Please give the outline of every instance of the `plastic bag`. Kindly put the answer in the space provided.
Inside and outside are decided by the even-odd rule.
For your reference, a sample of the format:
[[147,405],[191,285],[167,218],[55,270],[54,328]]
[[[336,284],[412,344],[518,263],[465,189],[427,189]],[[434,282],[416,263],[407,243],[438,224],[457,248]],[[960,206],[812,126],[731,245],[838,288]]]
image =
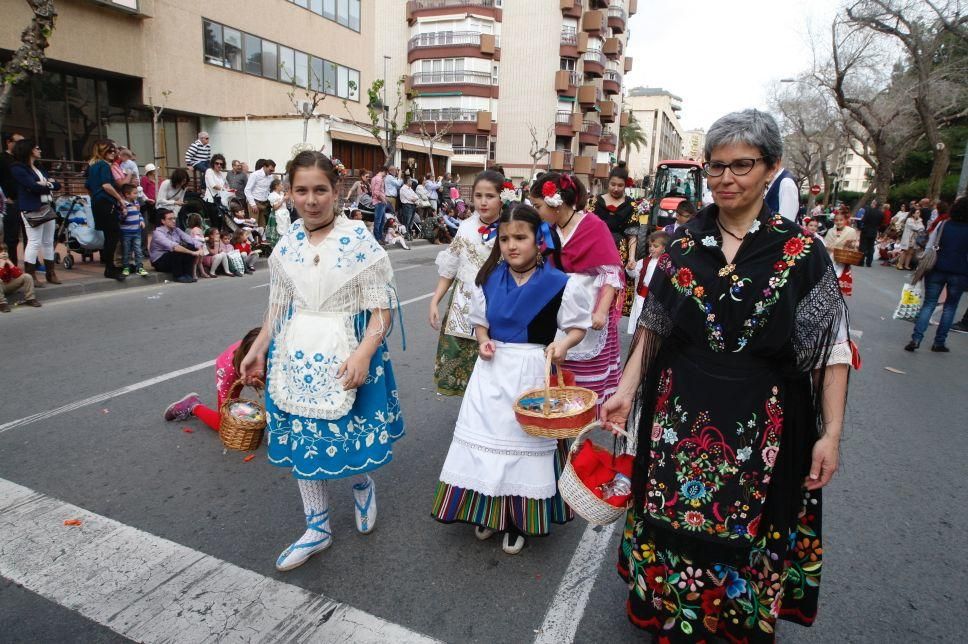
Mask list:
[[921,308],[923,301],[920,285],[913,285],[904,283],[899,303],[893,315],[894,319],[908,320],[912,321],[915,320]]

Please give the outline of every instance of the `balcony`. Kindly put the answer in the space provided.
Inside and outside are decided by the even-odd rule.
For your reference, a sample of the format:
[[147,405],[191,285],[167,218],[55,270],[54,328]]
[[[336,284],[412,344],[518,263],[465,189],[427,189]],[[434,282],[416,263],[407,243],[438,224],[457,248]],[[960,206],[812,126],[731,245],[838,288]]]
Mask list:
[[614,152],[617,145],[617,135],[607,128],[602,131],[602,133],[598,143],[599,152]]
[[581,18],[582,8],[580,0],[560,0],[560,9],[564,17],[577,18]]
[[[440,109],[419,109],[413,112],[413,121],[409,129],[410,132],[419,134],[422,130],[434,134],[446,128],[449,133],[456,134],[476,134],[485,133],[496,134],[496,124],[492,117],[492,113],[486,110],[479,110],[456,108],[442,108]],[[433,128],[428,129],[424,124],[433,123]]]
[[[555,117],[555,137],[572,137],[580,127],[581,123],[581,114],[563,111],[557,111]],[[576,122],[576,117],[579,128],[575,128]]]
[[624,69],[625,73],[632,71],[633,63],[633,59],[630,57],[626,56],[624,62]]
[[628,15],[631,16],[637,14],[637,0],[629,0],[628,9]]
[[582,55],[583,65],[583,70],[585,74],[596,78],[599,78],[603,76],[607,63],[606,56],[600,51],[594,50],[590,50]]
[[462,85],[471,85],[486,86],[490,87],[493,83],[493,79],[490,72],[467,71],[443,71],[441,72],[420,72],[413,74],[410,78],[412,87],[443,85],[455,84]]
[[596,163],[594,170],[594,178],[599,179],[607,179],[609,176],[611,168],[609,163]]
[[575,97],[577,92],[577,88],[581,81],[581,76],[578,72],[567,70],[560,70],[556,72],[555,81],[555,88],[559,96]]
[[595,160],[593,156],[586,156],[582,155],[574,158],[574,167],[573,172],[578,175],[590,175],[593,170]]
[[602,132],[602,125],[596,121],[584,120],[582,126],[579,137],[580,144],[597,146]]
[[601,89],[592,84],[586,84],[578,87],[577,100],[582,111],[587,112],[594,110],[598,102],[603,99]]
[[613,33],[624,33],[626,28],[627,16],[625,9],[620,2],[610,5],[607,11],[607,24],[613,31]]
[[555,150],[549,154],[549,169],[555,171],[562,171],[571,170],[573,159],[573,153],[569,150]]
[[579,54],[578,45],[578,33],[574,28],[563,27],[561,32],[560,43],[560,56],[570,58],[577,58]]
[[461,31],[447,31],[441,32],[420,34],[408,40],[408,63],[424,58],[478,57],[489,58],[500,61],[500,41],[496,36],[479,32]]
[[582,31],[590,35],[599,36],[603,36],[607,28],[607,22],[606,11],[602,10],[593,10],[584,12],[582,19]]
[[623,45],[621,39],[616,37],[612,37],[605,40],[602,50],[605,55],[611,60],[618,60],[622,57],[623,51]]
[[615,103],[609,99],[602,100],[597,103],[600,121],[603,123],[614,123],[617,116],[617,108]]
[[621,93],[622,79],[622,75],[618,72],[612,69],[608,69],[604,71],[603,80],[603,93],[607,96],[617,95]]
[[502,19],[502,12],[499,0],[409,0],[406,5],[406,15],[408,23],[412,25],[416,22],[417,18],[423,16],[433,16],[457,14],[463,11],[471,10],[478,14],[492,18],[499,23]]
[[620,117],[620,127],[626,127],[630,125],[631,119],[631,111],[622,110]]

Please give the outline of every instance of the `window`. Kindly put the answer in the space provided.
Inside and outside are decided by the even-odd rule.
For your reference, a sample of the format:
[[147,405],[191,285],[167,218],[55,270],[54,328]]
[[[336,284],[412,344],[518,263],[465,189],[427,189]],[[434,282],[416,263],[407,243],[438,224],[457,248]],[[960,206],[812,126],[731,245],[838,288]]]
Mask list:
[[[206,63],[289,84],[294,83],[298,86],[359,102],[361,88],[361,76],[359,71],[294,49],[220,24],[203,18],[203,37],[204,59]],[[464,59],[457,59],[462,68]],[[455,59],[450,59],[452,68]]]
[[242,34],[237,30],[227,27],[223,27],[223,45],[224,67],[238,71],[242,70]]
[[278,79],[278,68],[277,45],[270,41],[262,40],[262,75],[267,78]]
[[356,31],[360,31],[361,18],[360,15],[361,13],[360,0],[350,0],[349,9],[349,22],[348,27]]
[[311,0],[310,5],[310,10],[318,15],[322,15],[323,0]]
[[560,70],[575,71],[577,62],[575,59],[567,58],[560,58]]
[[244,38],[245,72],[247,73],[261,76],[262,72],[262,67],[261,63],[262,57],[262,48],[261,39],[245,33]]
[[361,0],[288,0],[289,2],[312,12],[329,20],[335,21],[339,24],[358,32],[360,32]]
[[349,22],[349,0],[338,0],[337,13],[337,22],[342,25],[348,26]]
[[336,21],[336,0],[323,0],[323,17],[332,20]]
[[204,50],[206,62],[217,65],[223,65],[223,42],[222,25],[208,21],[204,21]]

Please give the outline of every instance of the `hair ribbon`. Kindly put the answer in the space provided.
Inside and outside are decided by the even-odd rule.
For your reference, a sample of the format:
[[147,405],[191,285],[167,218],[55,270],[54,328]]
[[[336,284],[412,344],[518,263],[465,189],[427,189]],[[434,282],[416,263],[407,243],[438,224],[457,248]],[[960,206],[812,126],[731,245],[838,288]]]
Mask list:
[[554,249],[556,248],[550,225],[547,222],[543,221],[539,227],[539,231],[546,249]]

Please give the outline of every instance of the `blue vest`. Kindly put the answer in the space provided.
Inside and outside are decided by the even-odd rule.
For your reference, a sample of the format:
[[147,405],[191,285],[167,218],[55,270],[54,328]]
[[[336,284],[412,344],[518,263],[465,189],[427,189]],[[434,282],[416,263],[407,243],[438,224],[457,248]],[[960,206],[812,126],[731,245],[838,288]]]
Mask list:
[[781,183],[785,178],[789,178],[795,181],[794,175],[784,168],[779,174],[768,191],[765,196],[765,202],[771,212],[776,213],[779,211],[779,201],[780,187]]

